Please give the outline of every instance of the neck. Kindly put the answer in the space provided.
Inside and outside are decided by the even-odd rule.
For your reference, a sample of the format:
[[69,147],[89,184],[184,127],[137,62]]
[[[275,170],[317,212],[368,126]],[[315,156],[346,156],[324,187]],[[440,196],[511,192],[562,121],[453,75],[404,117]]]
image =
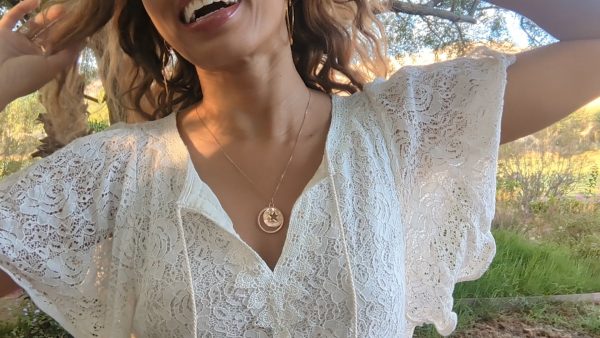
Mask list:
[[[220,141],[235,140],[289,140],[294,138],[297,131],[300,127],[309,97],[308,90],[292,62],[291,51],[287,50],[283,52],[266,55],[253,56],[251,60],[244,60],[239,64],[222,69],[214,70],[197,69],[203,93],[203,101],[195,108],[197,113]],[[198,118],[193,111],[194,119]],[[198,121],[200,126],[204,125]]]

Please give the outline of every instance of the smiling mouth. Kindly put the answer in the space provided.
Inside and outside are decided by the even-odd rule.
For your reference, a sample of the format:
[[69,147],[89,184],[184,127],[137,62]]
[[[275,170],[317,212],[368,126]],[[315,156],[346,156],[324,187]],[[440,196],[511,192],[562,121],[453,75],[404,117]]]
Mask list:
[[234,5],[240,2],[242,0],[222,0],[218,1],[210,0],[192,0],[184,9],[181,14],[180,19],[184,24],[191,24],[196,22],[211,14]]

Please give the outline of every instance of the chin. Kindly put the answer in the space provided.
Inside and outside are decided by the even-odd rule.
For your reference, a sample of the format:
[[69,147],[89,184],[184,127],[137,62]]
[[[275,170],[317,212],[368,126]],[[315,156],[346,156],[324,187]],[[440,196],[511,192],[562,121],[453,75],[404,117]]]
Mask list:
[[230,37],[233,39],[225,39],[217,41],[209,46],[205,45],[198,48],[187,48],[188,56],[186,59],[200,69],[208,71],[213,71],[234,70],[240,67],[245,67],[260,60],[277,59],[285,50],[290,48],[287,42],[287,36],[279,38],[277,37],[270,37],[263,39],[254,39],[239,35]]
[[234,66],[243,64],[247,60],[251,59],[256,50],[256,46],[248,41],[242,41],[242,39],[231,39],[234,41],[223,41],[217,46],[209,48],[205,48],[206,46],[197,49],[193,48],[189,48],[185,56],[187,60],[199,68],[210,71],[211,70],[223,70]]

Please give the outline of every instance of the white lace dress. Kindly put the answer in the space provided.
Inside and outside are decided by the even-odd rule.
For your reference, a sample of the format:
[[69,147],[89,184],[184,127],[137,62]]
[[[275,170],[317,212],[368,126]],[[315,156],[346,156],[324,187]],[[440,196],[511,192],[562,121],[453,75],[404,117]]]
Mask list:
[[187,150],[178,133],[173,114],[161,120],[134,125],[118,125],[106,131],[78,139],[61,150],[0,182],[0,267],[16,280],[40,307],[76,337],[411,337],[415,326],[431,322],[443,336],[452,333],[457,323],[452,294],[456,282],[479,278],[488,267],[495,253],[495,242],[489,230],[494,211],[495,179],[506,69],[515,58],[484,49],[469,57],[425,66],[403,68],[386,81],[380,80],[366,86],[364,91],[348,97],[333,97],[332,121],[321,166],[293,207],[286,242],[274,271],[240,238],[213,192],[196,174]]

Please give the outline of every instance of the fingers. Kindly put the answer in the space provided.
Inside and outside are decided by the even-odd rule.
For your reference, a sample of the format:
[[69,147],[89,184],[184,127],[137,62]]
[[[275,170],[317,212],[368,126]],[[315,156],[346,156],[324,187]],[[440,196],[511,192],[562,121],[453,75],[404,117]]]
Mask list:
[[32,20],[33,21],[41,26],[44,26],[53,21],[61,17],[66,11],[63,5],[54,5],[45,10],[35,16]]
[[84,44],[80,43],[75,45],[70,46],[54,54],[46,56],[46,61],[49,72],[55,75],[61,71],[72,65],[77,59]]
[[55,5],[38,14],[31,20],[27,24],[30,28],[30,30],[36,38],[47,39],[51,34],[49,29],[56,23],[60,20],[62,16],[65,12],[64,6],[60,5]]
[[4,15],[0,21],[0,29],[4,29],[11,30],[14,28],[18,21],[22,19],[25,15],[33,10],[39,6],[41,0],[24,0],[15,6]]
[[57,41],[57,32],[51,28],[61,20],[66,11],[63,5],[53,5],[40,13],[26,23],[26,31],[25,36],[42,50],[44,53],[51,54],[54,43]]
[[[13,79],[10,86],[5,89],[2,94],[9,98],[17,98],[31,93],[37,90],[55,78],[61,72],[76,64],[77,57],[82,44],[69,47],[49,56],[39,55],[23,55],[19,57],[10,59],[0,66],[0,72],[3,78],[8,78]],[[27,67],[27,72],[23,72],[23,67]]]

